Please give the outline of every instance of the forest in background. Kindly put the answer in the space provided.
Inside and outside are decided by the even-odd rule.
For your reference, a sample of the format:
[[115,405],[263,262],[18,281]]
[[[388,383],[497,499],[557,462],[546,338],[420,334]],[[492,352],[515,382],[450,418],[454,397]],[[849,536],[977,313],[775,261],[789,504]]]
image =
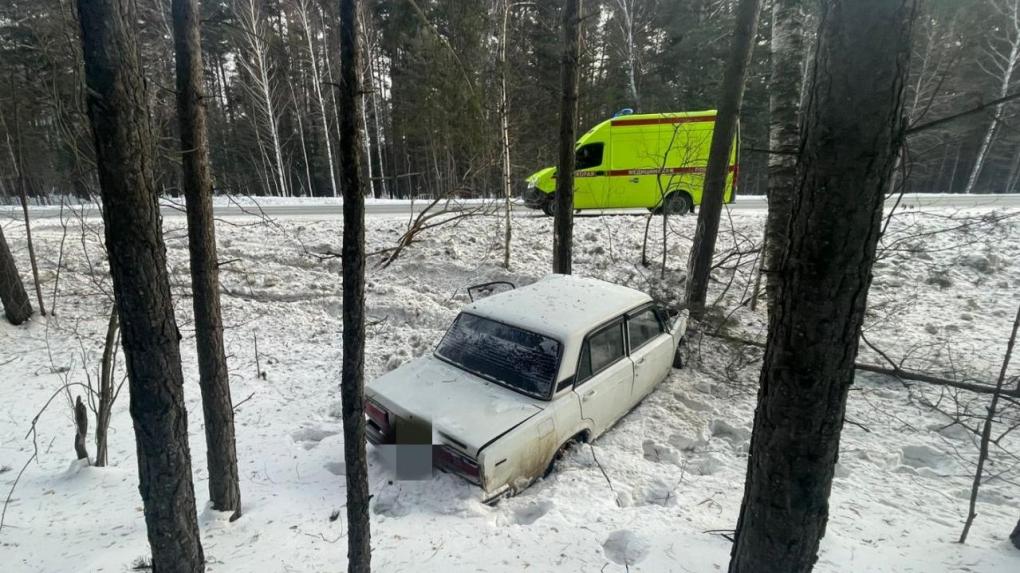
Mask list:
[[[370,194],[376,197],[500,196],[500,76],[506,73],[512,174],[517,185],[531,172],[555,162],[560,75],[560,3],[501,0],[372,0],[363,4],[363,137]],[[338,121],[339,28],[336,2],[320,0],[215,0],[200,4],[211,155],[216,193],[289,196],[335,196],[339,194]],[[69,193],[85,199],[97,194],[93,144],[86,115],[79,27],[71,0],[7,0],[0,5],[0,200],[9,203],[22,191],[39,203]],[[713,108],[717,101],[737,0],[588,0],[582,7],[578,134],[626,107],[645,113]],[[1007,96],[1020,80],[1020,0],[927,0],[915,25],[913,57],[904,110],[911,125],[924,123]],[[1015,125],[1019,103],[1014,101],[912,136],[897,178],[911,192],[1016,193],[1020,176],[1020,134]],[[157,155],[156,182],[164,196],[181,194],[174,84],[174,59],[169,0],[138,0],[139,26]],[[770,2],[765,0],[748,77],[741,122],[741,194],[765,193],[768,137]]]

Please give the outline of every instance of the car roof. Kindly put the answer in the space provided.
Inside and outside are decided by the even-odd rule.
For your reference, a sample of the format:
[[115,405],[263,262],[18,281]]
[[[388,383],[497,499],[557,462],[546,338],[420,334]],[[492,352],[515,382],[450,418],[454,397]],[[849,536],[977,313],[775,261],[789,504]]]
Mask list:
[[491,296],[468,305],[464,311],[555,338],[570,346],[598,325],[652,300],[650,296],[634,289],[592,278],[553,274],[529,285]]

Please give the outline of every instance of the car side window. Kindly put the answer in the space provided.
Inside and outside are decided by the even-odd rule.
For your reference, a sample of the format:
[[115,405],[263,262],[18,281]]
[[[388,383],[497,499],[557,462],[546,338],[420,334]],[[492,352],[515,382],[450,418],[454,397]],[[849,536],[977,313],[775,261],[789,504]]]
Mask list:
[[576,380],[580,382],[587,380],[592,375],[589,345],[588,341],[585,341],[583,345],[577,371]]
[[654,338],[658,336],[663,332],[663,328],[654,308],[650,307],[628,317],[627,322],[630,347],[631,351],[635,350]]
[[576,150],[575,161],[575,169],[582,169],[600,166],[603,161],[604,143],[591,143],[582,146]]
[[623,324],[621,319],[612,324],[604,327],[587,338],[583,345],[577,372],[577,384],[582,383],[608,366],[625,356],[626,352],[624,343]]

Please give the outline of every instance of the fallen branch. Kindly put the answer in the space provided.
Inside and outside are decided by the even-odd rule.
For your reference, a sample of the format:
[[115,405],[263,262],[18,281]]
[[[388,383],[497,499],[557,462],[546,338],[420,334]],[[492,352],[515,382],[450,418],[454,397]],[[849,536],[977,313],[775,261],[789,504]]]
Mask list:
[[[854,367],[858,370],[875,373],[910,381],[919,382],[956,388],[982,394],[995,394],[997,388],[993,385],[984,383],[966,382],[948,379],[924,373],[905,369],[898,366],[886,367],[870,364],[857,362]],[[715,332],[704,332],[706,336],[730,342],[765,349],[764,343]],[[1003,389],[998,395],[1016,398],[1020,398],[1020,391]]]

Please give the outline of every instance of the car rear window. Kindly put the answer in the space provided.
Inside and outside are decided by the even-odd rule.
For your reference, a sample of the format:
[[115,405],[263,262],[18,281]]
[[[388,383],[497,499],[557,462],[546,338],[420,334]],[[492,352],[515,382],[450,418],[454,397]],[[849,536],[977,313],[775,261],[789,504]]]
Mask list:
[[560,343],[555,339],[490,319],[467,313],[461,313],[447,332],[436,351],[437,356],[472,373],[532,396],[546,398],[550,395],[558,370],[560,354]]

